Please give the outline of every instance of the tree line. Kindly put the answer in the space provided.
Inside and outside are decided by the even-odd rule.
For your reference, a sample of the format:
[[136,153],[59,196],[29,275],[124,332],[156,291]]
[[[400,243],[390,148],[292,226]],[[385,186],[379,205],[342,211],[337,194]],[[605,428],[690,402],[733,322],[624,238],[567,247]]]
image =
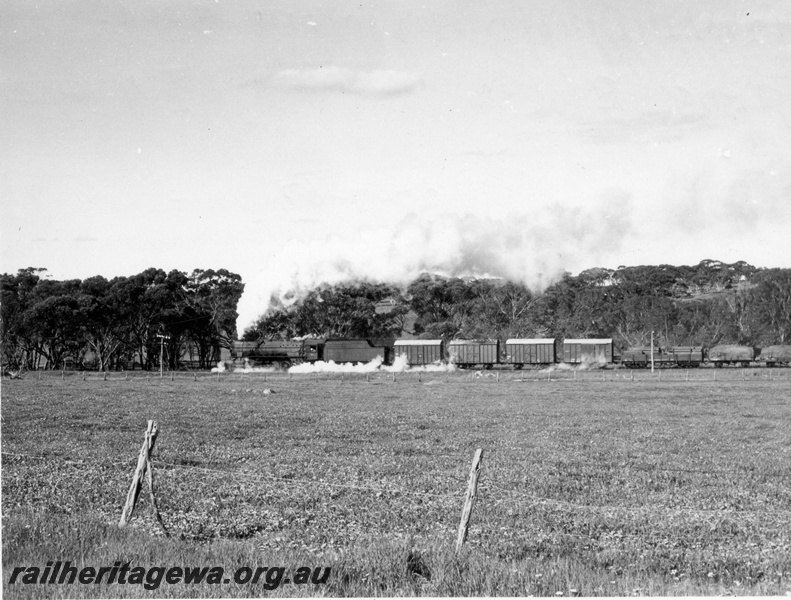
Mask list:
[[405,287],[364,282],[351,285],[320,286],[292,305],[273,307],[244,332],[244,339],[289,339],[302,336],[381,339],[407,336],[430,339],[585,338],[612,338],[619,349],[649,345],[652,333],[658,346],[711,346],[724,343],[757,346],[791,343],[791,269],[760,269],[743,262],[730,264],[709,260],[694,266],[659,265],[587,270],[575,276],[567,273],[539,294],[522,284],[494,279],[468,279],[422,274]]
[[[791,269],[761,269],[742,262],[729,264],[708,260],[694,266],[665,265],[591,269],[574,276],[567,273],[538,294],[522,284],[504,280],[445,277],[424,273],[405,286],[367,282],[320,286],[286,307],[273,299],[270,308],[242,335],[245,340],[276,339],[286,340],[299,337],[364,338],[386,343],[401,337],[440,339],[577,338],[613,338],[618,349],[648,345],[653,331],[658,346],[711,346],[724,343],[759,346],[791,343]],[[225,270],[166,271],[152,268],[130,277],[56,281],[46,276],[45,270],[30,268],[0,276],[3,365],[12,368],[97,368],[103,370],[159,367],[160,351],[169,370],[190,366],[207,369],[219,362],[221,348],[232,349],[236,336],[237,305],[245,287],[240,276]]]
[[61,281],[46,277],[46,269],[29,268],[0,276],[0,316],[2,320],[2,359],[5,366],[18,369],[96,368],[102,370],[131,369],[137,365],[145,369],[158,368],[161,354],[168,369],[177,369],[188,364],[207,369],[217,364],[221,347],[229,347],[236,336],[237,305],[244,289],[241,277],[226,270],[195,270],[189,274],[176,270],[167,273],[161,269],[151,268],[133,276],[108,279],[101,276]]

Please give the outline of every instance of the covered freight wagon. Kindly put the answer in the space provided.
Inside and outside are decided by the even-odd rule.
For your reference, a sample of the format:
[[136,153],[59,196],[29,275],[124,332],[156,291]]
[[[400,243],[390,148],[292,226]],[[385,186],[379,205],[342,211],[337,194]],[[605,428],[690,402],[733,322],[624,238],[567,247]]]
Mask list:
[[490,368],[499,362],[500,345],[499,340],[451,340],[448,347],[449,360],[453,363],[462,368],[480,365],[486,368]]
[[750,362],[754,361],[756,356],[755,348],[747,346],[733,345],[718,345],[708,349],[708,361],[713,363],[717,368],[727,364],[740,364],[743,366],[748,366]]
[[336,363],[367,363],[379,357],[385,364],[389,363],[389,348],[382,346],[376,346],[366,339],[347,340],[343,339],[329,339],[324,343],[323,356],[323,360],[327,362],[332,361]]
[[404,355],[408,365],[423,365],[432,364],[444,360],[444,346],[442,340],[397,340],[394,344],[394,359]]
[[766,363],[767,366],[772,367],[779,364],[786,365],[791,365],[791,345],[774,345],[762,349],[758,360]]
[[505,347],[505,364],[509,364],[514,365],[517,369],[521,368],[525,365],[550,365],[557,362],[555,339],[551,338],[527,339],[519,339],[514,338],[506,340]]
[[568,364],[577,364],[604,365],[613,362],[613,342],[611,338],[604,339],[565,339],[563,345],[563,361]]

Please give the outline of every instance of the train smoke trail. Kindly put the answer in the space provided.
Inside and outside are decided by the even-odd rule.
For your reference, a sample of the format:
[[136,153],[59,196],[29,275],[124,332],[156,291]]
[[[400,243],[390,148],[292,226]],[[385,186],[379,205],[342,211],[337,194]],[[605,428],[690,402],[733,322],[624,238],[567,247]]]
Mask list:
[[384,365],[381,356],[367,363],[336,363],[332,361],[325,362],[305,363],[288,368],[289,373],[299,374],[310,373],[353,373],[394,372],[398,373],[405,372],[451,372],[455,370],[455,364],[437,364],[417,366],[408,366],[405,356],[399,356],[394,360],[392,365]]
[[314,363],[305,363],[293,366],[288,369],[289,373],[301,374],[306,373],[368,373],[378,371],[382,363],[382,358],[378,357],[367,363],[336,363],[333,361],[318,361]]
[[502,278],[525,284],[535,291],[541,291],[564,272],[588,268],[615,255],[629,227],[630,205],[623,199],[617,198],[590,208],[553,206],[529,215],[515,215],[505,218],[471,215],[441,215],[431,219],[411,213],[394,226],[359,230],[355,235],[328,235],[320,238],[296,236],[268,261],[259,273],[250,280],[239,306],[239,325],[242,330],[270,306],[280,304],[288,305],[321,283],[338,284],[364,280],[405,285],[424,271],[441,275]]

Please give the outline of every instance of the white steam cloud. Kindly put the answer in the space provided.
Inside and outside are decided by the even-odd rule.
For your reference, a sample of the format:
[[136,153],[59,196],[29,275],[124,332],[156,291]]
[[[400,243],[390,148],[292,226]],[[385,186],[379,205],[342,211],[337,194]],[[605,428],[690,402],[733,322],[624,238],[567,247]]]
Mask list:
[[396,357],[391,365],[383,365],[382,357],[378,357],[367,363],[339,363],[318,361],[314,363],[304,363],[290,367],[287,372],[296,374],[313,373],[370,373],[382,371],[391,373],[412,372],[452,372],[457,369],[453,363],[437,363],[428,365],[408,366],[406,356],[401,355]]
[[241,331],[266,311],[273,296],[287,305],[322,283],[337,284],[365,280],[405,285],[423,272],[454,276],[497,277],[523,283],[538,292],[550,284],[565,270],[575,270],[598,266],[597,262],[616,254],[629,227],[629,204],[621,198],[592,208],[553,207],[530,216],[520,215],[507,218],[454,215],[430,219],[413,214],[406,217],[392,229],[380,228],[360,230],[356,235],[329,235],[320,239],[295,237],[250,280],[239,306]]

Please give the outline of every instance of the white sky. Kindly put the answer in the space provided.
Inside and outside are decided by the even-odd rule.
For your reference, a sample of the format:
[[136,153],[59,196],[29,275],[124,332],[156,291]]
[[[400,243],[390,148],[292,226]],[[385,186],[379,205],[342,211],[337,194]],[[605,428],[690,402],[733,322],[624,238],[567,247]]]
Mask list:
[[240,307],[240,329],[262,312],[272,291],[356,277],[404,280],[424,269],[506,276],[541,286],[559,271],[641,264],[694,264],[705,258],[791,268],[791,4],[784,2],[429,1],[358,2],[125,0],[109,2],[6,0],[0,4],[0,188],[3,273],[30,266],[46,267],[54,278],[130,275],[152,266],[165,269],[226,268],[242,275],[248,287]]

